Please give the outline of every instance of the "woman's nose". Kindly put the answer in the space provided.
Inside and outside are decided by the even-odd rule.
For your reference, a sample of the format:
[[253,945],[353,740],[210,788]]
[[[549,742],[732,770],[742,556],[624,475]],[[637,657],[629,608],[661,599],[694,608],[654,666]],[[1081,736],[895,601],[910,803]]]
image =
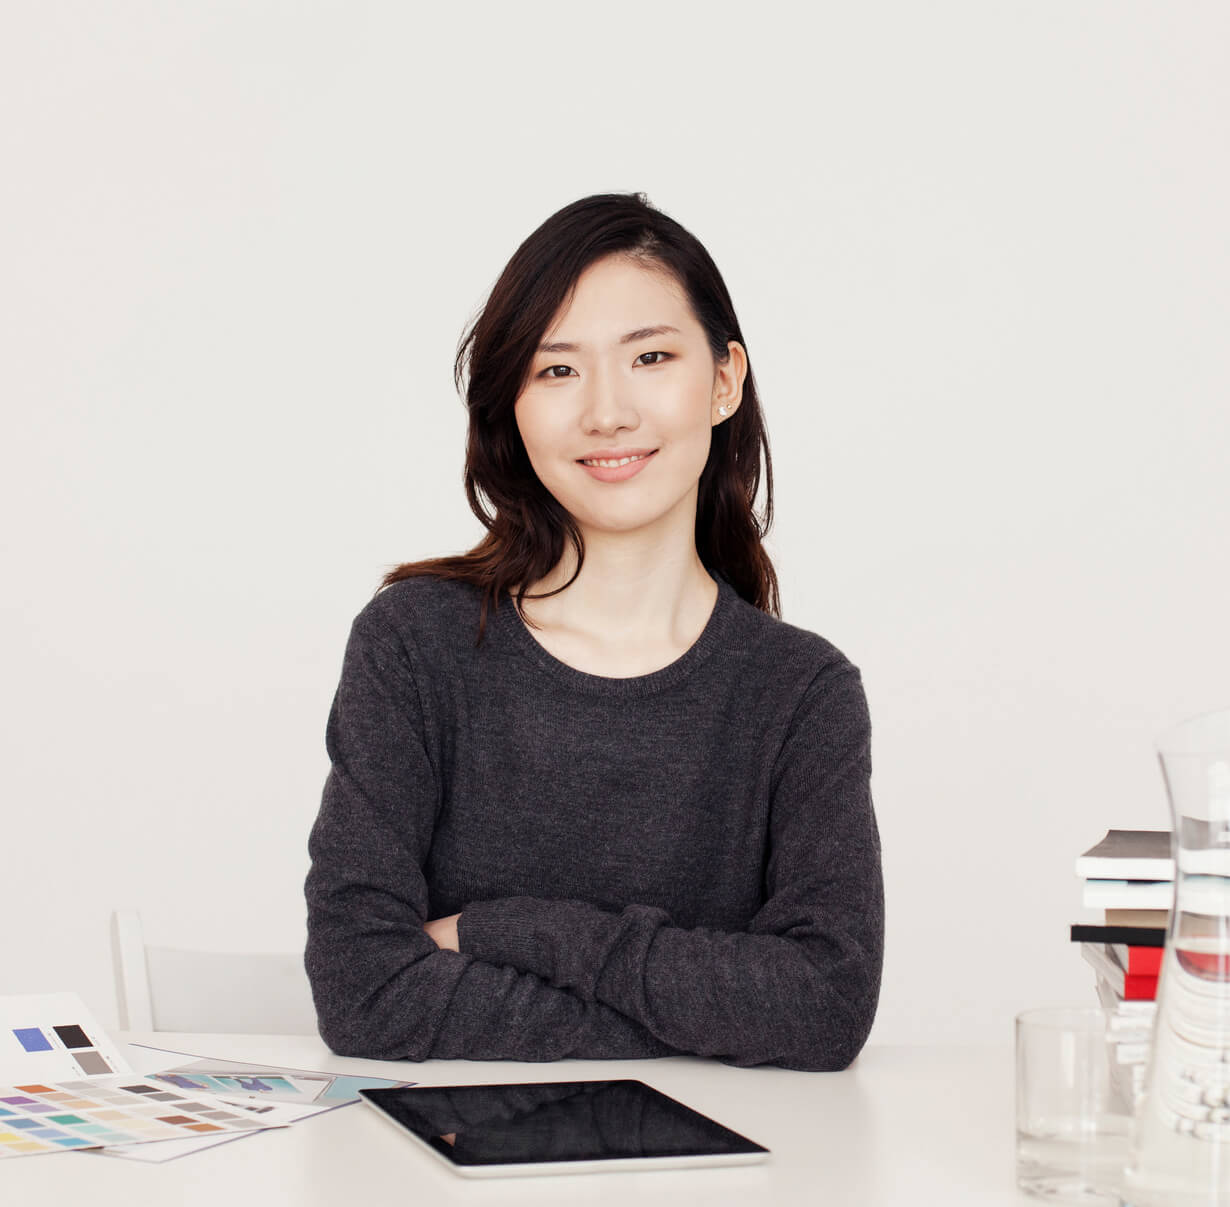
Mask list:
[[591,372],[585,387],[585,417],[587,426],[593,430],[609,430],[628,425],[629,417],[636,414],[632,400],[630,384],[621,379],[617,369],[598,367]]

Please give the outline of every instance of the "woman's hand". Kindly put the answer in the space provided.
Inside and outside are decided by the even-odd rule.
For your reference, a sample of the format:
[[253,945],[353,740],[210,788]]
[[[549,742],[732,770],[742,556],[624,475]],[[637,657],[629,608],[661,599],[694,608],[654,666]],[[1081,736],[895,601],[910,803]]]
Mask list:
[[459,951],[458,923],[461,913],[430,921],[425,924],[424,929],[436,944],[439,949],[446,950]]

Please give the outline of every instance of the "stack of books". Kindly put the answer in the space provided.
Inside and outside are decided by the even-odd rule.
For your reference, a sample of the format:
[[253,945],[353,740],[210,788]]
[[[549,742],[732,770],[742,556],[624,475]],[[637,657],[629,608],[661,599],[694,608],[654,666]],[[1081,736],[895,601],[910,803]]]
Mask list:
[[1076,859],[1076,874],[1083,879],[1082,905],[1102,913],[1102,922],[1072,924],[1070,938],[1079,945],[1081,956],[1094,968],[1098,998],[1108,1012],[1109,1027],[1115,1047],[1119,1087],[1130,1102],[1138,1099],[1142,1090],[1173,892],[1174,868],[1168,831],[1109,830],[1103,839]]

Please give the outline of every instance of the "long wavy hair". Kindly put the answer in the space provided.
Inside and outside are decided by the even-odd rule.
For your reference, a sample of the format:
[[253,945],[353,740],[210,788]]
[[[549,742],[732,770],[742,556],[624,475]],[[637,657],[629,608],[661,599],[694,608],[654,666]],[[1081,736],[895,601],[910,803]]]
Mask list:
[[[567,205],[548,218],[516,249],[457,349],[453,380],[463,397],[469,416],[464,485],[469,505],[488,533],[467,553],[400,564],[386,574],[377,591],[406,578],[424,576],[469,582],[483,593],[477,644],[483,641],[489,612],[514,585],[517,612],[532,626],[522,607],[528,586],[539,582],[560,562],[567,540],[576,552],[576,575],[555,591],[527,597],[540,599],[564,590],[579,574],[584,558],[584,541],[575,520],[543,486],[531,465],[516,423],[514,409],[547,326],[571,297],[578,278],[592,262],[612,254],[623,254],[670,274],[686,294],[693,313],[703,327],[716,363],[726,363],[730,339],[746,346],[727,288],[707,250],[692,234],[638,193],[594,194]],[[771,454],[749,358],[741,402],[731,417],[713,428],[709,455],[699,481],[694,543],[702,564],[725,578],[742,598],[771,615],[781,616],[777,576],[762,541],[773,521]],[[763,520],[755,511],[763,456],[765,489]]]

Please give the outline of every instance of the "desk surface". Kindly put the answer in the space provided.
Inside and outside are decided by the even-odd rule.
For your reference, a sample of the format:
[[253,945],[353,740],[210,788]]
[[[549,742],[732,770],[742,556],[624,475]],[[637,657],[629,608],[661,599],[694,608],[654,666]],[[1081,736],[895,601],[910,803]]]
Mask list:
[[770,1068],[738,1069],[694,1057],[638,1061],[563,1061],[546,1064],[452,1061],[386,1063],[336,1057],[314,1038],[122,1033],[117,1038],[203,1056],[438,1084],[637,1077],[771,1148],[768,1162],[752,1167],[517,1178],[472,1182],[442,1168],[362,1104],[346,1106],[280,1130],[261,1133],[157,1166],[82,1152],[15,1158],[0,1163],[0,1189],[5,1202],[37,1205],[79,1203],[108,1207],[134,1204],[293,1204],[297,1207],[445,1203],[548,1207],[578,1203],[738,1205],[857,1204],[863,1207],[934,1202],[950,1207],[1032,1203],[1015,1188],[1012,1045],[997,1047],[868,1046],[851,1068],[839,1073],[803,1073]]

